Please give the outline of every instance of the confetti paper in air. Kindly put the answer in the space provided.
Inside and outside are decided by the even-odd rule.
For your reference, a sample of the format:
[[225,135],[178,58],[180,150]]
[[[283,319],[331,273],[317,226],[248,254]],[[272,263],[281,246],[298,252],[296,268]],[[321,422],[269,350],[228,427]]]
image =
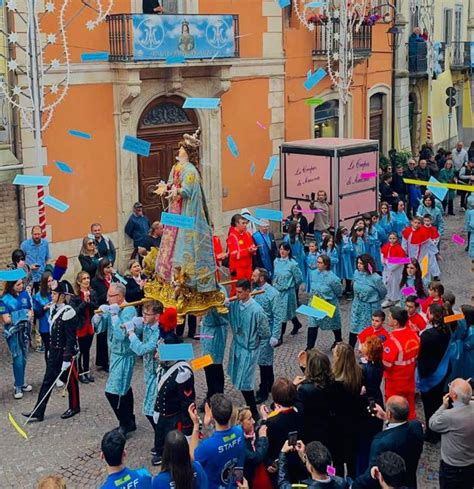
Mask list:
[[464,319],[464,316],[461,312],[460,314],[456,314],[447,316],[444,318],[444,323],[449,323],[460,320]]
[[407,264],[411,263],[411,259],[408,257],[389,257],[386,261],[390,264]]
[[297,313],[318,319],[322,319],[327,316],[327,313],[323,311],[314,308],[306,305],[300,305],[297,309],[296,311]]
[[256,170],[256,166],[254,162],[253,161],[250,167],[250,173],[252,177],[254,175]]
[[[436,187],[445,188],[453,190],[460,190],[468,192],[474,192],[474,185],[453,184],[432,182],[428,185],[431,187]],[[404,183],[414,185],[422,186],[426,186],[428,182],[414,179],[410,179],[404,178]]]
[[48,186],[51,180],[52,176],[32,175],[23,175],[17,174],[12,182],[14,185],[33,186]]
[[213,364],[213,360],[212,355],[208,354],[203,356],[192,360],[191,361],[190,363],[191,367],[194,371],[208,366]]
[[257,125],[262,129],[266,129],[266,126],[260,122],[258,121],[257,120]]
[[377,175],[377,173],[375,172],[363,172],[360,174],[360,178],[365,179],[371,179],[376,177]]
[[291,0],[277,0],[278,4],[281,7],[279,8],[284,8],[290,6],[291,4]]
[[229,135],[227,138],[227,145],[233,156],[236,158],[240,155],[239,154],[237,146],[232,136]]
[[27,275],[24,269],[22,268],[18,268],[20,269],[8,270],[0,270],[0,280],[5,281],[16,281],[25,278]]
[[309,98],[311,99],[306,99],[305,102],[308,105],[312,106],[316,106],[320,105],[324,102],[323,99],[319,98]]
[[83,139],[89,140],[93,138],[92,137],[91,134],[84,132],[72,129],[68,131],[69,135]]
[[[448,189],[446,188],[436,187],[429,185],[428,184],[427,189],[431,191],[435,197],[436,197],[440,200],[443,201],[446,196],[447,192],[448,194]],[[442,183],[437,180],[437,179],[432,176],[431,176],[429,180],[430,183]]]
[[159,357],[160,361],[171,361],[186,360],[190,360],[194,359],[194,353],[192,344],[163,344],[159,345]]
[[465,242],[465,239],[462,237],[456,234],[453,234],[452,237],[452,241],[461,246],[464,246]]
[[[328,465],[326,469],[329,476],[336,476],[336,471],[335,467]],[[315,1],[314,3],[316,3]]]
[[53,197],[50,195],[43,197],[43,203],[56,210],[59,212],[63,213],[68,210],[70,206],[66,203],[58,199]]
[[183,109],[218,109],[220,102],[220,98],[186,98],[186,99],[183,105]]
[[82,62],[97,61],[108,61],[109,59],[109,53],[104,51],[100,51],[98,52],[81,53],[80,57]]
[[317,296],[313,296],[313,298],[311,302],[311,307],[326,312],[331,319],[334,315],[336,308],[336,306]]
[[126,135],[123,142],[122,149],[143,156],[148,157],[150,153],[151,143],[142,139],[137,138],[129,135]]
[[282,221],[283,219],[283,212],[279,210],[261,208],[257,208],[255,211],[255,216],[259,219],[266,219],[274,221]]
[[306,90],[310,90],[327,76],[326,72],[323,68],[319,67],[317,71],[310,76],[308,77],[304,83],[304,87]]
[[55,163],[55,164],[59,170],[65,173],[72,174],[73,172],[72,168],[67,164],[63,162],[57,160],[53,162]]
[[428,273],[428,267],[429,263],[428,260],[428,256],[426,256],[422,259],[421,264],[422,278],[424,278]]
[[10,422],[12,425],[16,430],[23,438],[28,439],[28,437],[25,431],[21,428],[13,417],[13,416],[10,411],[8,414],[8,418]]
[[321,213],[324,211],[321,209],[301,209],[300,213],[301,212],[303,214],[312,214]]
[[272,156],[270,159],[267,167],[263,177],[264,180],[271,180],[276,169],[279,163],[279,157],[277,156]]
[[400,290],[402,294],[407,296],[412,295],[417,295],[417,292],[415,288],[413,287],[406,287]]

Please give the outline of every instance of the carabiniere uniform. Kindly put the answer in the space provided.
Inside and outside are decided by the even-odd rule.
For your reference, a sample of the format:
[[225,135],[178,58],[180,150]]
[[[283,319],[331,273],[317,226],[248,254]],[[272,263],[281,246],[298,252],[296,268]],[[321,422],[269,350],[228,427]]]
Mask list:
[[[38,402],[44,397],[59,375],[64,361],[72,363],[62,374],[61,379],[67,386],[69,397],[69,408],[61,417],[64,419],[72,416],[80,411],[80,406],[78,376],[77,369],[73,358],[76,354],[77,350],[76,330],[77,326],[77,316],[75,310],[70,306],[66,304],[55,305],[51,308],[50,321],[50,349],[46,371],[38,398]],[[48,394],[35,413],[35,417],[37,421],[42,421],[46,407],[50,394]]]

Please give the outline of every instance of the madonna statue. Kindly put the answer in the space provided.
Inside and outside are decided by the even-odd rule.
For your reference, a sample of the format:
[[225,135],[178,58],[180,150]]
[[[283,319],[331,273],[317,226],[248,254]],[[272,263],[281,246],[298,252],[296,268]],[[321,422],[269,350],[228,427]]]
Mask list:
[[216,269],[213,247],[212,233],[207,206],[202,186],[202,179],[198,168],[200,142],[198,129],[194,135],[185,134],[179,144],[178,161],[172,168],[167,184],[163,182],[159,184],[156,193],[167,198],[169,202],[168,212],[194,218],[194,227],[190,229],[169,226],[165,226],[156,263],[156,274],[159,279],[177,286],[189,287],[201,292],[208,292],[217,290],[215,275]]

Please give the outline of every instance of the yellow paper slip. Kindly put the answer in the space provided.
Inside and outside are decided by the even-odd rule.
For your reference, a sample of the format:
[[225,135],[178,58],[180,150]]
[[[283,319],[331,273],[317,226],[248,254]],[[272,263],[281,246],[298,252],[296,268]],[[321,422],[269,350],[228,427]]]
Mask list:
[[28,439],[28,437],[26,433],[18,424],[13,417],[14,416],[10,413],[8,413],[8,417],[10,422],[20,435],[26,439]]
[[194,371],[203,368],[212,364],[213,364],[213,360],[211,355],[209,354],[193,359],[190,363],[191,367]]
[[336,309],[336,307],[320,297],[314,296],[311,302],[311,306],[315,309],[320,310],[327,313],[327,315],[331,318],[333,317]]
[[423,181],[414,179],[410,179],[404,178],[404,183],[409,184],[423,186],[437,187],[446,188],[454,190],[460,190],[468,192],[474,192],[474,186],[472,185],[453,184],[433,182]]
[[428,273],[428,256],[425,256],[422,260],[421,262],[421,266],[422,278],[424,278]]

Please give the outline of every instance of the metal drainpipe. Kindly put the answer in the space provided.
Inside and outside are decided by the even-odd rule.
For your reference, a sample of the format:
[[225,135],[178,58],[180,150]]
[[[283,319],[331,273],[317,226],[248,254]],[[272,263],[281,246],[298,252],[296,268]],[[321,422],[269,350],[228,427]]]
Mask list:
[[[21,160],[21,135],[19,123],[19,115],[17,110],[11,109],[12,119],[12,129],[10,133],[10,139],[12,140],[10,144],[11,150],[18,160]],[[20,185],[16,185],[17,208],[18,212],[18,220],[20,243],[26,239],[26,229],[25,210],[24,203],[25,199],[24,194],[24,188]],[[13,25],[13,10],[12,12],[8,12],[6,20],[7,29],[9,25]],[[8,71],[8,77],[9,85],[12,86],[12,82],[15,82],[15,76],[13,71]],[[11,59],[13,52],[13,44],[9,44],[9,56]],[[14,166],[23,167],[23,164],[19,165],[12,165],[12,170]]]

